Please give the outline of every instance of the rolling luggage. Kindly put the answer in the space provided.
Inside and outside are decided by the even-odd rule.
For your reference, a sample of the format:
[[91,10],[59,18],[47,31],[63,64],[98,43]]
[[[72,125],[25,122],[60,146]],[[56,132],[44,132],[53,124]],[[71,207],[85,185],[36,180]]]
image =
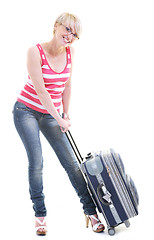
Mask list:
[[88,189],[95,204],[99,212],[102,213],[106,221],[109,236],[115,234],[115,228],[120,224],[124,223],[126,227],[130,227],[129,219],[137,215],[138,215],[138,209],[139,199],[136,187],[131,177],[126,174],[124,166],[121,158],[119,154],[115,153],[112,149],[105,151],[94,152],[88,153],[86,157],[83,159],[69,130],[66,135],[77,158],[80,165],[81,171],[86,180]]

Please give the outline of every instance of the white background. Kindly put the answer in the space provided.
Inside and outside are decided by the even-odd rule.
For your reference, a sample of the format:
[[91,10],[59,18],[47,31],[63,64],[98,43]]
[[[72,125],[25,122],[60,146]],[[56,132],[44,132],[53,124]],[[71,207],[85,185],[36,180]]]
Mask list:
[[[93,150],[101,150],[111,148],[120,153],[125,164],[126,172],[130,174],[137,186],[140,198],[139,215],[130,220],[131,226],[128,230],[123,226],[118,227],[117,232],[113,239],[128,239],[145,237],[152,240],[153,228],[153,187],[154,177],[153,164],[154,121],[153,106],[154,102],[153,85],[154,75],[153,71],[154,61],[154,10],[153,1],[147,0],[109,0],[81,1],[63,0],[55,1],[47,0],[5,1],[0,5],[1,42],[0,46],[1,78],[0,110],[1,114],[0,122],[1,144],[1,168],[0,181],[1,185],[0,200],[0,222],[1,239],[35,239],[34,222],[34,217],[28,190],[27,157],[23,146],[14,127],[12,116],[12,109],[17,96],[27,80],[26,59],[26,52],[29,47],[42,42],[49,41],[52,37],[53,24],[57,16],[63,12],[75,13],[81,20],[83,27],[83,32],[80,40],[74,44],[76,51],[75,64],[72,78],[73,89],[70,113],[72,126],[71,130],[83,155]],[[48,211],[48,226],[49,232],[45,239],[87,239],[91,240],[100,238],[109,239],[107,231],[103,234],[95,234],[90,229],[86,229],[82,209],[78,199],[72,187],[52,150],[45,140],[41,135],[42,140],[44,160],[44,190],[46,198],[46,204]],[[102,215],[99,215],[102,221],[104,222]]]

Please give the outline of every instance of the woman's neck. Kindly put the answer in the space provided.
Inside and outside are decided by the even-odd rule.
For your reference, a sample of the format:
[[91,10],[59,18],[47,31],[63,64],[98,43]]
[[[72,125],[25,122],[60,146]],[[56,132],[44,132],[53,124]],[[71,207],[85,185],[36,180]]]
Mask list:
[[64,46],[59,45],[58,43],[54,38],[54,36],[49,42],[45,43],[46,49],[47,50],[49,54],[54,56],[58,55],[62,53],[66,50]]

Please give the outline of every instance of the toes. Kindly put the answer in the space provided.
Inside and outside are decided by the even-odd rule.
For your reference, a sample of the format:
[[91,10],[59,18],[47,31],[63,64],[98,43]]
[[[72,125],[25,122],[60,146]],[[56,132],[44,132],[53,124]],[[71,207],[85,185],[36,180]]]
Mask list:
[[102,229],[104,230],[105,228],[103,224],[102,224],[97,228]]

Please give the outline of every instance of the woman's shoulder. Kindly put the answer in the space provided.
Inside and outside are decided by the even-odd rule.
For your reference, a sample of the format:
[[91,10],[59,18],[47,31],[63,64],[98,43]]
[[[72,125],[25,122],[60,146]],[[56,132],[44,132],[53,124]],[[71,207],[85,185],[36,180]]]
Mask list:
[[28,48],[27,53],[27,57],[30,58],[40,58],[39,50],[37,46],[37,45],[33,46],[32,46]]
[[28,48],[27,52],[31,54],[33,53],[34,54],[39,52],[38,49],[37,45],[33,46],[32,46]]

